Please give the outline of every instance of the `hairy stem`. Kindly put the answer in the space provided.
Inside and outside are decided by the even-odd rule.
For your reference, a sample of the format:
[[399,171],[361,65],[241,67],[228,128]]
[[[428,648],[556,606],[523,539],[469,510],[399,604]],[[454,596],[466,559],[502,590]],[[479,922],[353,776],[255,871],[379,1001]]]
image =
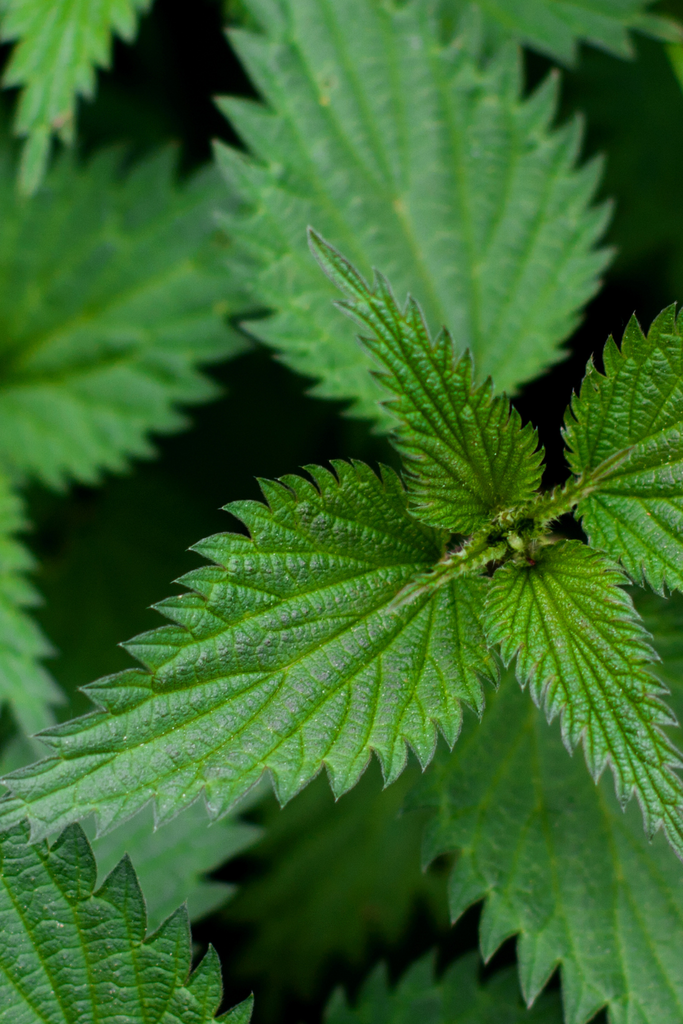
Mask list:
[[398,594],[394,605],[402,605],[433,589],[447,584],[457,576],[482,574],[491,564],[523,559],[532,564],[535,551],[540,547],[552,542],[550,526],[561,516],[572,511],[584,497],[597,487],[601,480],[629,455],[630,447],[606,460],[597,467],[569,480],[547,492],[539,493],[532,503],[506,509],[496,515],[491,522],[451,550],[447,550],[440,560],[429,570],[421,574]]

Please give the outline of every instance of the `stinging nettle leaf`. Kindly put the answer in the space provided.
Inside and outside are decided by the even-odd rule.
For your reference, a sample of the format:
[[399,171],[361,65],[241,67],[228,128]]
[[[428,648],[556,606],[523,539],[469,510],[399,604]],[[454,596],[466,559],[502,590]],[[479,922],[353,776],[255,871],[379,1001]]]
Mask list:
[[575,474],[585,474],[587,486],[577,508],[591,545],[603,549],[620,562],[635,581],[646,582],[661,594],[665,587],[683,588],[683,338],[673,305],[656,317],[646,338],[635,318],[630,321],[619,349],[610,337],[603,352],[604,376],[590,362],[579,396],[574,397],[567,415],[565,431],[570,466]]
[[144,665],[91,685],[87,690],[102,710],[40,734],[57,755],[11,775],[12,799],[0,804],[0,818],[8,824],[28,813],[35,835],[48,834],[62,824],[95,813],[102,831],[127,818],[154,798],[158,819],[170,818],[203,794],[211,817],[221,816],[269,770],[280,801],[287,801],[325,766],[336,796],[355,784],[375,750],[388,783],[404,769],[409,743],[424,766],[432,757],[439,729],[452,746],[462,725],[462,700],[481,713],[484,704],[480,676],[496,679],[479,620],[485,580],[461,577],[440,588],[424,588],[409,601],[397,600],[403,589],[442,555],[445,537],[408,516],[404,488],[390,469],[380,481],[366,465],[335,462],[336,476],[322,468],[311,469],[315,484],[296,476],[262,485],[269,504],[239,502],[227,507],[248,527],[251,537],[224,533],[202,542],[195,549],[216,563],[182,577],[191,592],[160,603],[159,610],[175,623],[136,638],[126,646]]
[[187,913],[182,907],[169,917],[153,935],[146,936],[147,924],[144,898],[129,859],[121,860],[98,890],[94,891],[97,868],[88,840],[79,826],[69,826],[53,844],[30,845],[25,824],[0,834],[0,1021],[14,1024],[37,1024],[47,1021],[63,1024],[95,1024],[104,1020],[124,1020],[130,1024],[207,1024],[212,1020],[249,1022],[251,999],[216,1019],[222,996],[221,968],[217,955],[211,946],[197,968],[191,972],[191,942]]
[[470,349],[481,380],[491,375],[497,387],[511,391],[562,356],[557,347],[573,331],[584,303],[594,294],[609,254],[595,248],[606,224],[608,209],[590,206],[599,175],[598,162],[575,167],[581,134],[577,122],[553,131],[557,80],[551,78],[524,100],[520,53],[512,42],[485,59],[476,17],[463,24],[453,44],[443,44],[437,20],[422,1],[391,5],[378,0],[339,0],[332,5],[306,0],[247,0],[247,7],[263,25],[263,35],[236,29],[229,38],[267,106],[230,97],[219,103],[253,156],[219,145],[216,155],[232,191],[242,200],[242,210],[223,221],[235,247],[229,269],[257,308],[273,310],[272,317],[249,321],[249,330],[277,350],[292,369],[317,380],[317,395],[352,401],[354,414],[377,420],[382,390],[367,372],[373,363],[329,304],[334,289],[319,277],[305,246],[305,228],[311,223],[368,277],[372,266],[382,267],[399,295],[414,294],[431,325],[449,324],[459,352]]
[[0,265],[0,303],[2,378],[0,382],[0,466],[15,476],[34,476],[54,487],[73,479],[92,485],[104,470],[121,471],[130,458],[151,455],[150,431],[171,432],[185,425],[177,405],[204,401],[216,394],[216,388],[197,367],[238,353],[245,345],[225,323],[233,301],[221,265],[225,241],[213,224],[213,210],[224,190],[215,171],[202,172],[181,188],[174,184],[174,154],[170,149],[146,158],[124,177],[120,176],[121,153],[105,152],[80,169],[67,159],[60,161],[39,193],[30,200],[17,201],[13,183],[13,166],[6,147],[0,150]]
[[438,981],[434,978],[434,955],[428,955],[410,966],[393,991],[389,987],[386,969],[380,964],[363,985],[356,1006],[350,1007],[340,990],[334,993],[325,1017],[326,1024],[436,1024],[561,1024],[562,1016],[557,993],[542,997],[529,1011],[522,1002],[513,969],[508,968],[498,972],[483,986],[478,979],[479,960],[476,953],[469,953],[451,965]]
[[344,257],[310,229],[310,248],[324,271],[348,299],[336,304],[373,333],[360,339],[383,368],[376,376],[394,397],[385,403],[398,421],[397,446],[403,458],[412,508],[423,523],[467,535],[507,508],[527,502],[541,482],[543,452],[537,449],[537,432],[528,424],[522,428],[520,416],[503,395],[494,397],[491,382],[474,387],[472,358],[468,352],[457,358],[452,337],[444,328],[433,343],[418,304],[409,296],[404,311],[400,309],[385,278],[376,271],[372,290]]
[[[481,952],[487,961],[507,938],[515,935],[520,978],[525,1001],[533,1001],[559,966],[565,1024],[586,1024],[605,1006],[610,1024],[679,1024],[683,1014],[683,974],[679,947],[683,930],[683,890],[680,864],[660,834],[650,843],[644,833],[639,812],[632,802],[623,812],[606,775],[594,786],[580,757],[568,757],[556,725],[548,726],[544,715],[517,686],[510,671],[487,703],[487,711],[480,724],[466,720],[461,738],[452,754],[438,755],[410,803],[432,807],[434,816],[425,836],[425,861],[449,851],[459,851],[448,890],[453,921],[478,900],[485,900],[480,925]],[[683,711],[680,676],[671,698],[678,715]]]
[[75,113],[77,97],[92,98],[95,90],[95,68],[110,66],[112,33],[129,42],[135,37],[139,15],[151,7],[151,0],[0,0],[0,40],[16,43],[3,76],[4,87],[23,87],[17,110],[14,129],[18,135],[26,138],[19,173],[19,187],[24,193],[34,193],[44,177],[52,135],[57,134],[66,142],[73,142]]
[[516,675],[522,686],[528,683],[533,700],[544,711],[549,721],[559,715],[563,741],[570,753],[581,741],[591,775],[597,780],[608,763],[613,773],[617,795],[624,806],[635,792],[642,810],[646,831],[651,838],[660,826],[679,857],[683,858],[683,783],[673,769],[682,766],[681,756],[660,727],[678,723],[658,694],[666,692],[648,670],[657,659],[623,585],[624,575],[607,559],[578,541],[567,541],[542,548],[531,565],[508,563],[496,572],[487,598],[485,623],[490,641],[499,643],[506,666],[516,656]]

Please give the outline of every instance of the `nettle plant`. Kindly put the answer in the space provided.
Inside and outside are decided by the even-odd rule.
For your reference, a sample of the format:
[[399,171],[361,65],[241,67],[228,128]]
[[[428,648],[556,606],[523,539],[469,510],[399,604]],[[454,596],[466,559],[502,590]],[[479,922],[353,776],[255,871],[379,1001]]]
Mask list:
[[[0,804],[3,824],[12,825],[28,817],[36,839],[94,812],[102,829],[133,815],[154,796],[158,820],[173,816],[203,795],[212,818],[222,816],[269,770],[280,802],[288,801],[325,766],[337,797],[355,784],[375,751],[388,784],[405,768],[409,745],[425,768],[434,755],[438,730],[452,748],[461,730],[464,703],[481,716],[485,705],[483,680],[497,684],[497,653],[505,666],[515,661],[517,679],[550,721],[559,716],[563,741],[571,753],[580,742],[594,780],[610,765],[622,805],[636,794],[650,838],[660,829],[683,860],[683,784],[675,771],[682,757],[661,728],[677,721],[660,696],[666,690],[651,672],[657,657],[625,586],[630,581],[649,584],[656,592],[683,587],[682,463],[683,341],[673,306],[662,313],[645,336],[634,318],[619,348],[611,338],[603,352],[604,376],[592,365],[566,416],[565,434],[572,477],[562,488],[540,492],[543,455],[534,430],[487,381],[476,386],[471,353],[459,354],[446,328],[432,341],[420,308],[411,297],[402,311],[384,277],[376,273],[373,289],[339,253],[311,230],[311,248],[322,267],[347,298],[338,305],[371,332],[360,339],[379,364],[378,378],[387,391],[406,483],[387,467],[379,475],[362,463],[333,462],[333,470],[308,466],[309,478],[290,476],[262,485],[267,504],[237,502],[228,507],[250,531],[209,537],[194,548],[213,563],[182,578],[190,592],[156,605],[173,624],[140,636],[126,646],[143,665],[85,688],[101,710],[39,734],[58,754],[7,776],[13,796]],[[563,539],[556,524],[566,513],[577,514],[589,542]]]
[[[250,531],[209,537],[194,548],[213,563],[182,578],[189,591],[156,606],[172,622],[125,645],[143,665],[86,687],[99,710],[39,734],[57,754],[7,776],[12,795],[0,803],[1,822],[8,831],[7,878],[18,887],[32,848],[25,845],[27,818],[33,843],[70,824],[58,843],[38,858],[50,898],[55,883],[67,902],[74,880],[63,872],[76,862],[84,890],[75,920],[137,914],[138,944],[119,953],[133,973],[146,954],[184,1008],[164,1020],[203,1021],[195,996],[213,1016],[221,995],[213,952],[186,984],[189,960],[164,970],[157,951],[186,940],[187,918],[179,911],[144,945],[144,908],[135,876],[123,860],[93,897],[94,864],[86,839],[71,823],[94,812],[103,831],[132,816],[154,798],[157,822],[164,822],[203,796],[211,817],[222,817],[268,770],[281,803],[288,801],[325,766],[337,797],[356,784],[374,751],[389,784],[404,770],[409,746],[425,768],[433,757],[439,731],[452,748],[461,732],[464,703],[480,717],[485,713],[485,682],[498,686],[498,662],[515,663],[517,679],[549,721],[559,716],[562,739],[570,754],[580,742],[595,781],[609,764],[622,807],[636,794],[650,839],[661,827],[677,855],[683,859],[681,756],[661,727],[677,723],[661,696],[666,689],[652,672],[658,657],[625,585],[633,580],[659,592],[683,586],[681,424],[683,417],[683,339],[673,306],[661,313],[646,336],[633,318],[619,348],[611,338],[603,351],[604,374],[591,364],[566,416],[565,436],[572,477],[549,493],[540,490],[543,454],[534,431],[488,381],[475,385],[471,353],[460,354],[446,328],[432,341],[419,305],[410,297],[402,310],[379,272],[371,289],[348,261],[312,230],[312,254],[346,298],[337,305],[363,326],[362,343],[375,360],[394,423],[393,439],[403,461],[405,485],[393,470],[340,461],[262,485],[267,504],[240,501],[227,507]],[[581,520],[589,542],[562,538],[561,519],[572,512]],[[525,993],[532,1002],[549,971],[537,964]],[[431,988],[427,963],[417,970],[419,999]],[[249,1001],[220,1019],[249,1020]],[[543,1002],[540,1020],[556,1006]],[[103,968],[101,985],[114,984]],[[585,1006],[568,1017],[584,1019]]]
[[[294,817],[281,859],[262,888],[250,888],[261,926],[245,957],[268,959],[268,975],[301,974],[367,943],[364,902],[384,883],[385,936],[405,931],[418,884],[401,876],[424,821],[423,865],[449,853],[448,907],[452,921],[480,903],[479,944],[485,961],[514,936],[519,972],[498,969],[483,983],[475,953],[441,971],[430,956],[418,960],[395,985],[378,966],[351,1003],[337,991],[326,1010],[328,1024],[559,1024],[583,1024],[605,1009],[611,1024],[679,1024],[683,1017],[683,759],[667,731],[683,713],[683,349],[683,329],[672,305],[644,332],[633,318],[618,346],[611,338],[565,412],[567,483],[543,492],[543,451],[506,397],[557,362],[612,254],[598,245],[611,211],[593,203],[601,161],[579,162],[581,131],[576,120],[554,128],[558,76],[525,90],[520,42],[561,63],[574,61],[579,41],[628,57],[632,28],[668,42],[674,67],[683,68],[682,29],[640,0],[486,0],[240,0],[226,6],[241,22],[230,43],[263,101],[223,96],[217,103],[248,151],[217,143],[215,165],[178,186],[170,152],[129,162],[117,151],[51,163],[51,140],[73,141],[78,97],[93,95],[96,68],[109,64],[113,33],[131,40],[150,0],[73,4],[68,0],[9,0],[0,6],[1,37],[14,45],[3,83],[23,89],[12,124],[23,145],[18,162],[0,124],[0,755],[6,790],[0,802],[0,1022],[74,1024],[119,1019],[141,1024],[248,1024],[252,997],[222,1013],[221,965],[212,947],[193,965],[190,923],[222,905],[233,887],[205,875],[257,841],[260,830],[237,816],[271,784],[283,806],[322,773],[337,798],[354,788],[375,757],[389,789],[371,804],[344,802],[330,811],[341,824],[316,845],[316,818]],[[203,366],[238,356],[251,341],[271,347],[286,365],[392,437],[402,471],[344,460],[261,484],[265,501],[237,501],[225,507],[244,527],[195,544],[205,563],[180,579],[186,591],[156,605],[168,623],[124,644],[139,664],[85,687],[95,711],[55,725],[64,695],[42,664],[51,646],[32,618],[31,556],[16,534],[26,525],[20,491],[33,480],[58,490],[73,482],[92,486],[152,451],[149,438],[184,426],[179,408],[215,396]],[[384,861],[359,848],[372,828],[382,835]],[[423,809],[417,826],[397,823],[398,807]],[[311,930],[305,946],[291,941],[302,920]],[[282,932],[283,904],[297,924]],[[559,967],[561,994],[547,983]]]

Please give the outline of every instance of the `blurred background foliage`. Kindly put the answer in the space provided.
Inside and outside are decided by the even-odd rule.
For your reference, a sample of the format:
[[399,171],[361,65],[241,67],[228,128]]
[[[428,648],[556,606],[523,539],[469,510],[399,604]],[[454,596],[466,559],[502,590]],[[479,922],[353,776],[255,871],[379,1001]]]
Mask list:
[[[307,463],[343,456],[392,462],[389,445],[357,421],[343,418],[341,405],[309,398],[306,384],[252,343],[240,357],[210,371],[222,389],[219,399],[191,413],[191,430],[156,442],[159,457],[95,488],[77,486],[64,496],[34,485],[29,492],[30,545],[40,564],[35,580],[45,600],[37,618],[58,651],[49,668],[70,698],[59,717],[82,713],[89,705],[77,687],[131,663],[117,643],[159,623],[149,604],[169,594],[173,580],[198,563],[195,555],[181,553],[200,537],[235,526],[220,507],[237,498],[259,497],[255,476],[279,476]],[[375,765],[336,808],[324,780],[319,780],[281,812],[269,797],[248,812],[253,823],[265,828],[264,839],[214,874],[215,880],[241,885],[238,896],[195,928],[197,943],[215,942],[223,961],[228,1004],[258,986],[257,1021],[316,1019],[333,985],[342,980],[356,986],[381,954],[387,958],[393,975],[437,942],[443,962],[476,945],[476,911],[468,913],[453,931],[445,919],[445,864],[420,873],[418,814],[396,815],[416,768],[385,793]],[[563,74],[562,118],[581,110],[587,122],[584,154],[608,154],[601,193],[617,203],[607,239],[617,251],[603,290],[588,308],[583,324],[568,344],[569,357],[542,380],[526,387],[516,402],[525,418],[532,416],[549,451],[548,484],[560,481],[565,473],[558,430],[563,409],[581,378],[586,359],[612,331],[618,337],[634,310],[645,324],[665,305],[683,298],[683,92],[662,44],[637,36],[633,62],[582,46],[575,66]],[[178,143],[181,176],[209,161],[212,138],[240,144],[211,100],[217,94],[255,95],[223,33],[224,20],[244,17],[239,0],[195,0],[190,9],[180,0],[158,0],[143,18],[133,46],[115,41],[112,68],[100,75],[96,99],[78,105],[78,147],[83,158],[114,143],[126,144],[130,162],[168,140]],[[529,87],[544,77],[550,63],[538,54],[526,54]],[[661,5],[662,11],[683,20],[683,1]],[[513,957],[508,943],[488,970]]]

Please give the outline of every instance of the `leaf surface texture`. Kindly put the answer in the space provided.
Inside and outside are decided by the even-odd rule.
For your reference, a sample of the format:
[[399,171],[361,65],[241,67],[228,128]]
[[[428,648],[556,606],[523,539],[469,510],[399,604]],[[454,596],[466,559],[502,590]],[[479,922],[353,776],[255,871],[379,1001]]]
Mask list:
[[[212,947],[191,974],[191,942],[186,910],[179,909],[152,935],[146,938],[146,915],[144,899],[131,863],[124,858],[95,892],[96,863],[86,837],[79,826],[70,826],[50,848],[47,843],[28,845],[28,828],[20,825],[0,836],[0,1020],[9,1024],[111,1024],[124,1020],[130,1024],[206,1024],[214,1020],[223,995],[219,960]],[[248,1006],[241,1004],[242,1019],[248,1024]],[[234,1020],[225,1014],[218,1020]]]
[[[683,891],[680,866],[660,834],[648,843],[633,803],[623,812],[606,777],[595,786],[577,757],[568,758],[557,725],[548,726],[542,713],[507,675],[490,700],[480,727],[468,722],[452,755],[438,757],[410,804],[433,807],[434,817],[425,837],[425,860],[447,851],[460,850],[449,888],[452,918],[457,919],[470,904],[485,899],[479,935],[483,955],[488,959],[505,939],[516,934],[521,984],[526,999],[533,999],[559,964],[566,1024],[584,1024],[605,1004],[610,1024],[677,1024],[683,1014],[683,973],[680,960],[680,936],[683,929]],[[677,716],[683,712],[683,692],[679,670],[683,604],[646,596],[645,622],[663,659],[657,673],[672,686],[670,701]]]
[[334,293],[312,264],[305,245],[305,227],[312,225],[368,277],[373,265],[383,268],[399,295],[413,294],[434,326],[449,325],[459,353],[469,347],[482,380],[490,374],[499,388],[512,390],[559,358],[558,344],[574,330],[581,308],[595,290],[609,255],[594,248],[604,228],[607,210],[590,207],[600,168],[593,162],[577,169],[578,124],[551,129],[556,100],[554,78],[523,100],[520,54],[511,42],[486,61],[479,50],[477,25],[464,28],[453,46],[441,43],[437,20],[420,1],[393,6],[376,0],[248,0],[247,8],[263,26],[263,35],[236,29],[230,39],[265,104],[229,97],[220,104],[252,155],[221,146],[217,155],[231,190],[243,200],[242,212],[224,221],[236,247],[229,266],[257,308],[273,311],[271,318],[250,321],[250,331],[279,351],[289,367],[318,381],[317,395],[353,401],[356,414],[377,419],[380,390],[365,371],[372,363],[328,304]]
[[537,451],[537,434],[530,425],[522,428],[521,419],[504,396],[493,397],[491,382],[475,387],[470,353],[456,357],[453,340],[445,328],[433,343],[419,307],[411,298],[402,312],[385,277],[376,272],[372,290],[342,255],[311,231],[311,247],[323,270],[347,298],[338,304],[372,334],[361,337],[364,345],[382,367],[378,378],[393,396],[386,404],[398,421],[395,440],[406,470],[413,509],[420,521],[453,532],[467,535],[508,507],[528,501],[540,483],[542,452]]
[[577,475],[583,473],[596,482],[577,507],[591,544],[602,549],[621,562],[635,581],[646,582],[660,593],[666,587],[683,588],[683,356],[683,336],[672,306],[655,319],[646,338],[636,320],[632,319],[624,335],[620,350],[610,338],[603,352],[604,376],[590,362],[579,396],[573,399],[565,430],[570,466]]
[[551,721],[559,715],[563,741],[570,752],[582,741],[590,774],[597,780],[608,763],[614,776],[617,796],[624,805],[634,792],[642,809],[646,831],[651,837],[661,825],[678,855],[683,859],[683,784],[673,768],[681,766],[681,756],[660,727],[676,724],[676,719],[660,698],[662,687],[650,672],[656,657],[626,591],[618,585],[625,579],[609,560],[577,541],[564,541],[541,550],[534,566],[509,563],[496,572],[487,601],[486,624],[491,641],[500,643],[503,660],[507,665],[516,656],[516,675],[523,687],[528,682],[532,698]]
[[460,578],[439,589],[424,589],[408,601],[398,600],[405,587],[442,555],[444,536],[408,516],[405,490],[391,470],[381,480],[363,464],[336,463],[337,476],[321,468],[311,470],[317,485],[295,476],[263,487],[269,504],[242,501],[227,507],[248,527],[251,537],[223,533],[200,543],[195,549],[215,563],[182,577],[190,592],[156,606],[175,624],[139,636],[125,646],[144,665],[91,685],[87,691],[103,710],[41,734],[57,755],[11,776],[16,799],[1,805],[7,822],[29,811],[35,834],[95,812],[102,830],[130,816],[155,796],[158,819],[165,820],[203,794],[211,817],[222,815],[269,769],[280,801],[287,801],[325,766],[336,796],[355,785],[374,749],[390,782],[404,769],[409,743],[423,765],[431,759],[439,729],[452,745],[460,732],[463,701],[479,711],[484,703],[480,676],[496,677],[480,624],[483,580]]

